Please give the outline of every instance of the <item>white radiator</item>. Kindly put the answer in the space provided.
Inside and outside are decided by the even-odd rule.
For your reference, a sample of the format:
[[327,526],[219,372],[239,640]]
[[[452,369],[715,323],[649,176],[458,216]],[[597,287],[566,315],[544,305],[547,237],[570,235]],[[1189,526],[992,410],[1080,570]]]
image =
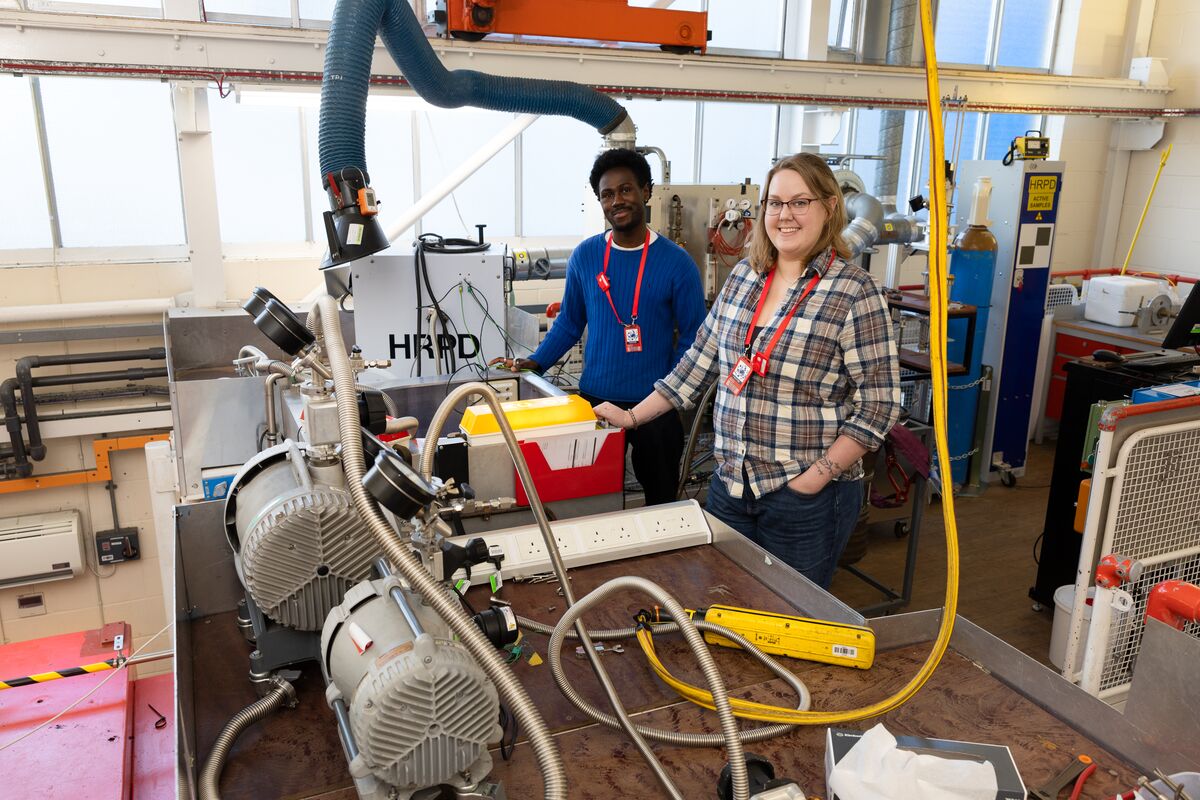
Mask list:
[[81,521],[78,512],[73,510],[0,519],[0,589],[74,577],[86,569]]

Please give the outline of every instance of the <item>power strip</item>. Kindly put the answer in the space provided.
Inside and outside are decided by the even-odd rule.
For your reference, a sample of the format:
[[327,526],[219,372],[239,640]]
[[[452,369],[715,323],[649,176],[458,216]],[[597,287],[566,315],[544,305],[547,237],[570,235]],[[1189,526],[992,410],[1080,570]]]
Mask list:
[[[693,499],[665,505],[614,512],[553,522],[551,526],[564,562],[568,568],[608,562],[635,556],[662,552],[710,543],[712,536],[701,506]],[[503,579],[521,578],[553,571],[543,537],[536,524],[480,534],[489,546],[500,547],[504,555],[501,572]],[[472,568],[471,584],[487,583],[496,571],[490,564]],[[456,581],[466,577],[461,569],[453,577]]]

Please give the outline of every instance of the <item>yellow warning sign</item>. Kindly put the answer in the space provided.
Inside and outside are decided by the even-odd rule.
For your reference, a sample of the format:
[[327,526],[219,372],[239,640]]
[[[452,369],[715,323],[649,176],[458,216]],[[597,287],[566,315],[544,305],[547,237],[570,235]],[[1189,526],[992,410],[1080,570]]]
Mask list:
[[1035,221],[1042,221],[1043,217],[1041,212],[1038,212],[1035,217]]
[[1053,211],[1055,194],[1057,188],[1058,176],[1054,175],[1032,176],[1029,181],[1027,200],[1027,211]]

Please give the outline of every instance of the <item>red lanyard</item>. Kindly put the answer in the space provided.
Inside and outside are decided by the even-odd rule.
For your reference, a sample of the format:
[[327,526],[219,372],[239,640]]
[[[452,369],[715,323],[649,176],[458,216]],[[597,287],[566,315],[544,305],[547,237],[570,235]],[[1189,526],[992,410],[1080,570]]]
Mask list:
[[[797,300],[793,305],[771,338],[765,350],[759,352],[758,356],[764,363],[769,360],[771,354],[796,312],[821,279],[822,274],[819,270],[810,280]],[[776,270],[772,269],[767,278],[754,313],[748,328],[745,340],[745,356],[749,358],[753,339],[754,331],[773,280]],[[831,265],[833,257],[831,253],[830,260]]]
[[[605,294],[619,324],[625,325],[615,307],[610,290],[610,282],[606,275],[612,248],[612,235],[607,236],[607,241],[602,272],[597,277],[597,283]],[[640,297],[640,290],[651,239],[651,232],[647,227],[646,238],[642,251],[632,308],[631,324],[636,324]]]

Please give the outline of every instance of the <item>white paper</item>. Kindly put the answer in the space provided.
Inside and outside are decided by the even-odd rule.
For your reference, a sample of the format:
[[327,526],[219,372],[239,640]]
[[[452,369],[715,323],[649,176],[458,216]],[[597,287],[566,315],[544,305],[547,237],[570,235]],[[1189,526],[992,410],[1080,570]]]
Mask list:
[[842,800],[972,800],[994,800],[997,793],[997,780],[993,766],[987,762],[948,758],[910,752],[897,747],[896,739],[879,723],[867,732],[834,767],[829,778],[829,788]]
[[546,460],[547,464],[551,470],[557,470],[594,465],[603,442],[611,431],[601,430],[569,436],[562,436],[536,440],[537,444]]

